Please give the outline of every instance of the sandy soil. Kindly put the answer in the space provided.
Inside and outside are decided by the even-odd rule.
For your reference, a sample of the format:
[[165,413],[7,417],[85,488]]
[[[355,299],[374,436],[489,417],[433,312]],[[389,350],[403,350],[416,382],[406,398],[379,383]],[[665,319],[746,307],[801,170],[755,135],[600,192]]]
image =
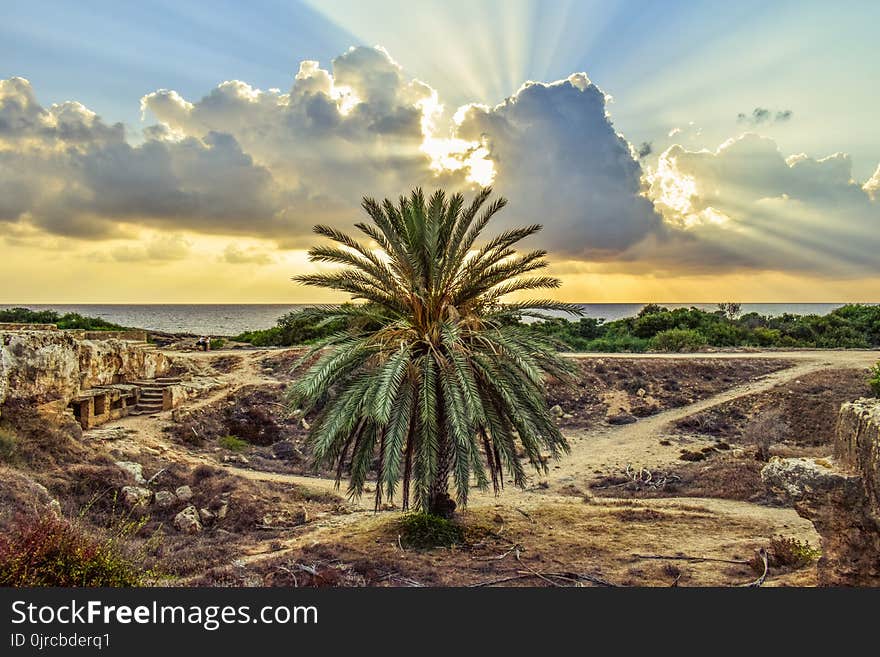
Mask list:
[[[659,444],[674,431],[673,423],[721,405],[758,396],[781,385],[829,368],[862,370],[879,360],[877,351],[778,351],[705,354],[574,354],[573,358],[690,361],[697,359],[775,359],[791,366],[738,384],[684,406],[668,409],[619,427],[601,424],[564,431],[571,442],[571,454],[549,465],[548,473],[533,478],[531,487],[523,491],[508,487],[500,497],[475,491],[463,519],[470,526],[504,526],[503,540],[483,542],[466,549],[416,552],[399,545],[388,531],[398,512],[366,513],[371,500],[351,501],[352,513],[327,516],[274,539],[271,545],[258,541],[245,548],[236,566],[269,583],[293,584],[283,578],[290,564],[328,564],[337,572],[347,571],[353,579],[338,581],[342,584],[477,584],[527,568],[591,572],[623,585],[729,585],[746,582],[755,575],[746,563],[645,558],[632,555],[685,555],[736,562],[747,561],[776,534],[819,545],[813,526],[790,510],[745,501],[687,497],[641,500],[579,497],[599,475],[628,468],[661,471],[681,465],[678,448]],[[128,417],[85,434],[85,440],[112,440],[112,450],[129,457],[152,456],[192,465],[217,463],[216,454],[189,448],[169,439],[171,412],[150,416]],[[211,370],[226,386],[185,406],[189,411],[220,401],[241,387],[279,382],[267,364],[278,360],[278,350],[197,353],[188,357],[206,370],[221,357],[224,367]],[[259,471],[243,467],[226,467],[226,473],[250,480],[296,484],[317,492],[336,490],[332,479]],[[772,572],[767,584],[808,585],[815,583],[814,567],[792,572]],[[237,582],[229,566],[219,566],[215,577],[200,582]],[[520,557],[488,558],[505,552],[505,540],[521,544]],[[532,576],[509,580],[509,584],[550,584]]]

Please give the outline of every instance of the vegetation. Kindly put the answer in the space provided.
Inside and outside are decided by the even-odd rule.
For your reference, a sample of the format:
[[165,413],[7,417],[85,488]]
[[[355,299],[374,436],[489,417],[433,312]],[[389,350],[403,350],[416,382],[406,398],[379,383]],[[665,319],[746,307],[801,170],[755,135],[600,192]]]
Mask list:
[[58,587],[130,587],[143,585],[146,573],[121,552],[119,537],[93,537],[76,524],[53,516],[45,516],[36,520],[29,518],[18,523],[14,530],[0,537],[0,586],[21,587],[49,586]]
[[[738,304],[719,304],[720,308],[714,312],[693,308],[671,309],[649,303],[637,316],[609,322],[594,318],[582,318],[572,321],[554,317],[524,325],[526,330],[558,342],[563,350],[596,352],[693,351],[705,346],[718,347],[809,348],[880,348],[880,306],[846,305],[824,316],[785,314],[773,317],[750,313],[741,316]],[[307,310],[287,314],[273,329],[242,334],[234,339],[250,342],[257,346],[289,346],[314,342],[344,329],[346,322],[344,316],[328,322]]]
[[209,348],[212,350],[222,349],[226,344],[226,340],[222,338],[211,338],[209,344]]
[[869,370],[869,378],[868,383],[875,396],[880,397],[880,361]]
[[18,443],[16,436],[12,433],[4,429],[0,428],[0,462],[11,464],[19,460]]
[[251,446],[248,442],[232,435],[227,435],[219,438],[218,443],[221,448],[238,453],[246,451]]
[[554,456],[568,447],[545,403],[544,375],[570,378],[573,367],[558,355],[554,341],[529,329],[517,320],[546,311],[578,312],[572,305],[538,299],[505,305],[501,299],[511,292],[558,287],[559,280],[545,276],[525,276],[546,267],[544,250],[518,254],[513,245],[540,230],[539,225],[511,229],[476,247],[482,231],[506,202],[501,198],[487,204],[491,190],[482,190],[469,205],[460,193],[448,197],[440,190],[427,199],[418,188],[396,204],[365,198],[362,205],[372,221],[355,226],[379,247],[378,252],[336,229],[318,225],[314,231],[340,245],[314,247],[309,251],[311,261],[345,265],[343,269],[295,277],[300,283],[343,291],[366,304],[308,310],[321,327],[339,321],[344,328],[318,343],[303,359],[302,373],[291,387],[291,404],[304,410],[322,406],[309,434],[317,463],[336,465],[338,481],[348,469],[350,495],[361,495],[370,470],[377,470],[376,507],[401,484],[403,508],[409,508],[411,492],[417,509],[449,518],[457,507],[447,491],[452,477],[458,505],[466,504],[472,474],[479,487],[499,490],[506,475],[518,486],[525,486],[525,471],[517,453],[517,442],[535,469],[546,471],[544,449]]
[[0,309],[0,323],[50,324],[54,324],[61,329],[76,329],[96,331],[105,330],[124,330],[127,328],[99,318],[83,316],[77,313],[60,314],[52,310],[44,310],[36,311],[25,308],[13,308],[11,309]]
[[398,530],[401,542],[404,546],[419,549],[429,549],[439,547],[450,547],[464,542],[463,532],[461,527],[451,520],[427,513],[406,513],[399,523]]
[[247,342],[259,347],[272,346],[287,346],[309,344],[328,337],[345,328],[347,324],[346,318],[342,317],[328,321],[317,320],[312,312],[307,309],[290,312],[279,319],[276,326],[269,329],[246,332],[232,338],[234,341]]

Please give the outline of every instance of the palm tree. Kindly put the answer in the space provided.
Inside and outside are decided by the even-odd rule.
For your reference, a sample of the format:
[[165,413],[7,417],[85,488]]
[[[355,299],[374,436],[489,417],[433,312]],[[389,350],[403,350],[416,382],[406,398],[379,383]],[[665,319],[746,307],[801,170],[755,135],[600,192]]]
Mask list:
[[412,493],[416,507],[449,518],[457,506],[447,492],[451,476],[459,505],[465,506],[472,474],[479,488],[486,489],[490,482],[497,494],[507,473],[516,485],[525,486],[526,474],[517,452],[517,441],[533,467],[546,471],[544,450],[555,456],[569,448],[545,405],[544,376],[568,379],[573,370],[557,353],[556,344],[529,331],[519,320],[522,316],[543,316],[542,311],[580,312],[572,305],[542,299],[502,304],[502,297],[516,291],[559,287],[558,279],[541,275],[523,276],[547,266],[543,249],[517,254],[513,245],[541,229],[540,224],[507,230],[478,247],[474,245],[493,216],[507,204],[502,197],[487,204],[492,189],[486,187],[468,205],[461,194],[434,193],[428,200],[418,188],[395,203],[364,198],[362,205],[372,222],[355,224],[375,245],[374,249],[331,227],[315,226],[315,232],[334,241],[337,245],[313,247],[309,252],[311,262],[342,264],[344,268],[294,277],[299,283],[344,291],[367,303],[314,309],[312,314],[327,321],[346,318],[347,329],[326,339],[302,359],[302,375],[291,388],[291,403],[305,410],[322,406],[309,437],[316,463],[336,466],[337,486],[348,468],[350,496],[360,496],[371,469],[376,471],[375,505],[378,509],[384,492],[390,500],[402,480],[402,507],[408,510]]

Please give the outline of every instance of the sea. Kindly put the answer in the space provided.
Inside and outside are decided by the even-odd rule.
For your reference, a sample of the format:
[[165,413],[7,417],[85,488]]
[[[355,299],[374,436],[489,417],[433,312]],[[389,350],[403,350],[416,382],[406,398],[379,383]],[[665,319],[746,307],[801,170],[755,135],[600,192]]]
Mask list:
[[[62,314],[72,312],[87,316],[96,317],[124,326],[164,332],[219,336],[234,336],[246,331],[270,328],[286,313],[306,307],[310,304],[54,304],[23,304],[0,304],[0,308],[25,307],[34,310],[52,309]],[[786,313],[823,315],[843,305],[843,303],[742,303],[742,313],[755,312],[763,315],[774,316]],[[639,303],[579,303],[585,316],[611,321],[635,315],[647,304]],[[667,308],[694,307],[705,310],[716,310],[717,303],[660,303]]]

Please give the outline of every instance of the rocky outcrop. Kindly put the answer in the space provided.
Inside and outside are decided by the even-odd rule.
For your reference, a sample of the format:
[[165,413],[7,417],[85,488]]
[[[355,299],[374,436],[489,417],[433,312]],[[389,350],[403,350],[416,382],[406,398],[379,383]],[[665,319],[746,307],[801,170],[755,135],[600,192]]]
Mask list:
[[98,386],[139,379],[151,379],[168,373],[172,364],[167,356],[142,344],[121,340],[79,340],[72,332],[39,330],[29,331],[7,331],[0,331],[0,406],[16,401],[37,405],[57,402],[63,407],[82,391]]
[[880,586],[880,399],[861,399],[843,405],[840,410],[834,442],[834,459],[789,458],[785,459],[774,458],[761,472],[762,480],[771,491],[790,501],[801,516],[812,521],[822,539],[822,555],[818,565],[820,583],[826,585],[853,585]]

